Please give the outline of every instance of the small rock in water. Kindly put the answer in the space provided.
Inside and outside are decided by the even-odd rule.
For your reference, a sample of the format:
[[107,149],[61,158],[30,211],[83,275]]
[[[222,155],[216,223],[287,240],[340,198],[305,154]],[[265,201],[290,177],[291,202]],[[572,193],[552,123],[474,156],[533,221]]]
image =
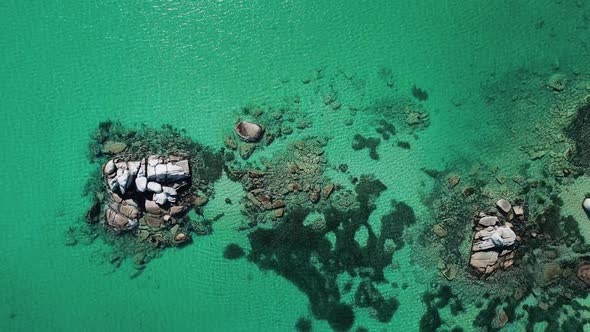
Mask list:
[[460,181],[460,177],[457,175],[452,175],[447,179],[447,183],[449,188],[453,188],[457,185],[458,185]]
[[104,145],[103,152],[105,153],[114,154],[118,154],[124,151],[127,147],[126,143],[120,142],[107,141]]
[[590,198],[585,198],[583,202],[583,206],[584,210],[588,213],[590,213]]
[[435,224],[433,228],[433,232],[438,236],[441,237],[445,237],[448,235],[448,231],[442,226],[439,224]]
[[237,135],[243,140],[247,142],[256,142],[260,140],[264,132],[264,128],[257,124],[249,122],[244,121],[240,121],[235,125],[234,129]]
[[503,212],[506,214],[510,212],[512,208],[511,204],[506,200],[505,199],[501,199],[496,202],[496,206]]

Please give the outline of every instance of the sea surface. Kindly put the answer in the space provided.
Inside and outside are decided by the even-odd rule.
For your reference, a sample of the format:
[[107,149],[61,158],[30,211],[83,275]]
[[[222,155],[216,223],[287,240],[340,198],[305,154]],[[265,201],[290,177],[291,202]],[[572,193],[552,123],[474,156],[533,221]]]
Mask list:
[[[110,262],[109,247],[99,239],[90,244],[66,245],[67,229],[80,226],[90,201],[81,194],[94,166],[88,160],[89,137],[102,120],[117,120],[130,127],[171,125],[183,129],[192,139],[216,149],[222,147],[224,135],[231,131],[242,107],[250,105],[281,105],[286,98],[300,97],[298,111],[312,126],[272,145],[253,157],[272,156],[292,141],[309,135],[330,136],[324,152],[331,166],[347,164],[349,174],[372,174],[388,187],[376,201],[369,222],[377,224],[391,209],[391,200],[401,201],[413,208],[419,227],[436,223],[426,197],[434,186],[434,179],[423,171],[478,161],[513,176],[525,163],[541,169],[543,161],[531,161],[522,148],[522,139],[532,132],[525,126],[547,115],[551,106],[540,103],[528,108],[500,108],[493,100],[512,100],[525,72],[545,80],[557,71],[590,83],[590,2],[582,0],[408,1],[4,1],[0,4],[0,166],[2,233],[0,243],[0,331],[294,331],[299,317],[310,319],[314,331],[331,331],[329,323],[312,315],[307,295],[286,279],[246,260],[224,260],[222,252],[230,242],[249,248],[246,233],[235,231],[243,219],[239,204],[224,204],[226,196],[238,203],[244,194],[240,185],[224,177],[214,185],[216,194],[206,207],[204,216],[212,218],[223,212],[211,235],[199,237],[190,246],[168,249],[136,278],[132,259],[116,269]],[[410,242],[394,254],[394,264],[386,270],[387,280],[405,286],[388,291],[401,303],[390,322],[378,322],[367,309],[355,309],[354,328],[363,327],[371,331],[417,331],[426,309],[422,294],[441,278],[438,267],[413,262],[417,248]],[[394,141],[382,141],[377,149],[379,160],[370,159],[368,151],[351,149],[354,134],[376,137],[374,114],[364,114],[363,107],[391,96],[413,100],[428,110],[430,126],[416,133],[400,133],[411,149],[393,148]],[[583,235],[590,240],[590,222],[579,205],[590,188],[590,178],[582,176],[562,191],[562,214],[575,216]],[[457,316],[443,315],[442,331],[460,326],[466,331],[480,330],[471,324],[480,309],[473,303],[463,303],[465,311]],[[327,107],[323,96],[334,92],[342,106],[338,111]],[[505,326],[506,331],[524,331],[526,316]],[[412,95],[413,86],[427,92],[428,97],[421,101]],[[353,294],[347,294],[341,301],[354,302]],[[342,175],[333,170],[332,179],[341,180]],[[590,313],[578,309],[584,318]]]

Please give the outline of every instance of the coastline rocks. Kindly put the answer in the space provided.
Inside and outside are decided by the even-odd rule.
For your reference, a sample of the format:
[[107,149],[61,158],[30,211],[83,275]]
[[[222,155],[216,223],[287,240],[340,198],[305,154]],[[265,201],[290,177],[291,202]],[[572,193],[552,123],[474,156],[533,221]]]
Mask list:
[[235,125],[234,129],[237,135],[243,140],[247,142],[257,142],[261,139],[264,132],[264,128],[257,124],[245,121],[240,121]]

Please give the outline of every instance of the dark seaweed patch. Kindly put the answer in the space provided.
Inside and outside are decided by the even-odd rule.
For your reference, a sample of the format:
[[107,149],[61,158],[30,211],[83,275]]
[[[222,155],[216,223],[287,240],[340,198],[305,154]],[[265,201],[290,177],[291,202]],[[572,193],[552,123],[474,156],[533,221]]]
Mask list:
[[354,323],[355,316],[351,306],[344,304],[337,304],[329,311],[327,319],[329,324],[334,330],[339,331],[346,331],[350,329]]
[[365,148],[369,149],[369,156],[374,160],[378,160],[379,158],[377,151],[377,147],[380,143],[380,138],[366,138],[360,134],[356,134],[353,139],[352,148],[357,151]]
[[390,137],[395,135],[396,133],[395,126],[392,124],[383,119],[382,118],[379,122],[379,126],[375,129],[377,133],[381,134],[383,139],[388,141]]
[[411,147],[409,142],[405,141],[398,141],[397,144],[397,146],[403,149],[409,150]]
[[415,85],[413,85],[412,90],[412,95],[417,99],[421,101],[426,101],[428,98],[428,94],[426,91],[426,90],[420,88]]
[[312,330],[312,324],[311,320],[308,319],[303,317],[300,317],[297,321],[295,325],[295,329],[299,332],[311,332]]
[[231,260],[238,259],[245,256],[245,252],[243,248],[233,242],[225,247],[223,254],[223,258]]
[[394,210],[390,213],[382,217],[381,222],[381,239],[385,242],[385,239],[392,239],[396,245],[396,249],[400,249],[404,246],[403,233],[405,227],[415,224],[416,218],[414,211],[409,205],[401,202],[392,202]]
[[590,170],[590,104],[586,104],[578,109],[576,116],[565,130],[566,135],[575,142],[575,152],[573,156],[573,161],[575,165],[583,168],[586,172]]

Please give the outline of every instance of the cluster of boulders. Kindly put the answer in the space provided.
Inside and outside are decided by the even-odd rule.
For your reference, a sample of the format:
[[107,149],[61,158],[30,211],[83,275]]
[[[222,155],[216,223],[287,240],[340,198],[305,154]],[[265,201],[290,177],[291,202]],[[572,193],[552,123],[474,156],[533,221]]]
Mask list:
[[492,211],[481,212],[476,216],[474,224],[474,232],[469,265],[475,269],[480,276],[489,276],[499,268],[507,269],[514,264],[514,251],[519,238],[513,230],[513,224],[510,222],[524,222],[525,218],[525,212],[523,206],[514,206],[505,199],[501,199],[496,204],[496,209]]
[[[189,190],[191,183],[191,171],[188,159],[176,156],[166,157],[154,155],[135,161],[127,161],[119,159],[111,159],[103,166],[103,175],[106,179],[108,190],[111,196],[104,208],[104,222],[106,226],[118,232],[134,230],[141,241],[148,240],[156,245],[163,244],[167,241],[174,244],[181,244],[190,241],[190,236],[182,231],[177,224],[175,217],[182,215],[189,207],[179,200],[181,195]],[[163,229],[175,230],[170,234],[162,234]]]
[[249,170],[229,169],[229,175],[240,180],[247,192],[246,197],[246,206],[254,212],[255,223],[264,222],[268,219],[266,214],[261,215],[257,212],[271,212],[270,219],[276,220],[282,218],[290,204],[299,205],[308,202],[314,204],[320,203],[322,198],[328,199],[336,189],[336,184],[325,181],[322,175],[327,162],[323,154],[322,144],[318,139],[313,138],[296,142],[292,145],[272,163],[266,163],[265,170]]

